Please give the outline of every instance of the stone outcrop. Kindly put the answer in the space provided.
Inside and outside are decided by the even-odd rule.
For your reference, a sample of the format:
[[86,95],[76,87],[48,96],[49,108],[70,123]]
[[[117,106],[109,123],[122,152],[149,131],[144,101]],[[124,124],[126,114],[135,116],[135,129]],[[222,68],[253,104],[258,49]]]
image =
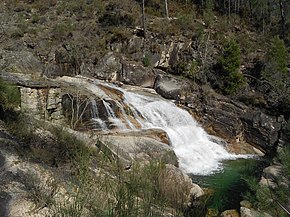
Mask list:
[[221,217],[240,217],[239,213],[235,210],[234,209],[232,210],[227,210],[221,213]]
[[139,86],[149,88],[153,88],[157,75],[161,73],[165,73],[160,70],[154,69],[150,67],[145,67],[141,65],[136,62],[124,62],[122,66],[122,71],[118,74],[117,79],[117,80],[126,84],[137,86]]
[[244,130],[244,135],[247,141],[252,144],[262,148],[265,150],[271,151],[271,149],[275,148],[279,139],[279,132],[281,129],[281,122],[278,122],[276,118],[271,116],[267,115],[260,111],[249,111],[249,110],[240,118],[243,122]]
[[61,104],[62,98],[60,97],[61,93],[61,89],[59,88],[40,88],[24,87],[20,87],[21,99],[21,109],[25,112],[36,117],[37,118],[47,120],[52,120],[52,121],[64,119],[62,117],[62,106]]
[[110,52],[107,54],[99,60],[97,64],[95,65],[89,64],[91,65],[85,64],[83,65],[82,70],[81,72],[85,75],[91,75],[96,78],[109,81],[116,81],[117,77],[117,74],[121,71],[122,67],[122,65],[119,57],[114,54],[113,52]]
[[205,115],[206,121],[213,130],[218,135],[231,141],[235,141],[236,139],[240,137],[243,131],[243,126],[241,121],[239,117],[246,111],[246,107],[241,104],[235,103],[228,98],[217,94],[213,93],[204,99],[205,102],[203,111]]
[[159,94],[165,98],[170,99],[176,100],[178,103],[183,97],[185,100],[186,95],[191,92],[191,84],[184,79],[177,78],[169,75],[160,75],[162,74],[158,75],[156,80],[155,83],[154,88],[158,94]]
[[256,210],[247,208],[245,207],[241,207],[240,209],[241,217],[261,217],[259,216],[268,217],[273,217],[269,214],[264,212],[260,212]]
[[207,88],[207,91],[200,89],[202,90],[199,95],[199,101],[194,98],[187,100],[187,105],[196,103],[192,109],[201,119],[206,129],[207,129],[212,133],[223,138],[232,143],[237,143],[246,142],[266,153],[270,154],[278,144],[280,137],[281,128],[284,120],[283,117],[278,117],[271,116],[258,109],[254,109],[242,103],[236,101],[228,97],[217,94],[211,89]]
[[0,57],[1,55],[0,62],[0,70],[3,70],[16,73],[32,74],[39,75],[41,74],[44,66],[43,65],[39,59],[34,56],[31,52],[25,51],[5,51],[4,53],[0,52]]
[[145,163],[154,160],[160,160],[165,163],[174,165],[178,167],[178,161],[176,156],[172,148],[168,144],[161,142],[164,141],[164,136],[160,137],[161,132],[157,129],[155,133],[152,129],[151,131],[145,134],[141,132],[139,133],[136,132],[135,135],[123,133],[122,134],[118,133],[114,134],[113,133],[105,135],[99,136],[99,139],[116,155],[118,155],[128,163],[130,162],[132,163],[136,161]]

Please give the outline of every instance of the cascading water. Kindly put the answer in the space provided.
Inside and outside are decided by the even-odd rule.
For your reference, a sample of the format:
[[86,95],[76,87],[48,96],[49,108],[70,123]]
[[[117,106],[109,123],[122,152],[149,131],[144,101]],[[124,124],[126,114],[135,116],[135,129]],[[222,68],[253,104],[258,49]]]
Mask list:
[[91,100],[91,105],[92,121],[94,124],[93,128],[97,128],[103,131],[108,129],[107,128],[107,127],[103,120],[99,118],[99,114],[96,101],[95,100]]
[[[70,78],[70,82],[82,84],[89,90],[95,93],[98,98],[103,99],[102,101],[109,119],[112,124],[121,130],[136,130],[135,123],[131,122],[133,116],[135,120],[143,129],[154,128],[161,128],[167,133],[173,148],[179,160],[179,166],[184,172],[199,175],[208,175],[222,168],[221,160],[249,157],[246,155],[237,155],[228,153],[223,146],[210,140],[210,136],[202,129],[188,112],[176,106],[174,103],[151,94],[144,93],[140,94],[133,93],[108,84],[96,81],[89,81],[76,78]],[[103,90],[106,86],[110,91],[115,90],[118,94],[122,93],[122,97],[118,96],[118,100],[109,98],[111,98],[110,94]],[[116,115],[110,104],[107,100],[113,100],[118,108],[118,115]],[[99,119],[97,109],[92,119],[97,120]],[[109,130],[110,126],[102,126],[102,130]],[[126,114],[125,109],[130,108],[130,115]],[[99,120],[102,124],[106,123]]]
[[137,116],[136,118],[140,123],[143,128],[161,128],[167,132],[173,148],[179,160],[179,165],[182,170],[187,173],[200,174],[205,175],[221,169],[221,160],[232,159],[239,157],[246,157],[244,156],[238,156],[227,152],[224,147],[216,143],[212,142],[206,132],[202,129],[188,112],[177,107],[174,103],[162,99],[154,98],[156,97],[145,96],[124,91],[124,95],[127,102],[143,116],[143,119]]

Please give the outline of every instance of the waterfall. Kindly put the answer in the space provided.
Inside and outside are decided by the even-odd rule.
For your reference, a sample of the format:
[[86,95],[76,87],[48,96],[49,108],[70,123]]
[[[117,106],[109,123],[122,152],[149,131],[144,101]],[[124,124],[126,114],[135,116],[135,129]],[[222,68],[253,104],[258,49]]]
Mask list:
[[102,119],[99,118],[99,114],[96,101],[93,98],[91,101],[91,105],[92,121],[94,124],[93,128],[95,129],[99,129],[103,131],[108,129],[107,128],[107,127],[105,123]]
[[[72,78],[66,79],[79,85],[81,84],[90,91],[94,92],[97,97],[102,100],[104,106],[109,120],[108,124],[104,127],[105,122],[98,118],[98,112],[96,104],[92,104],[96,108],[93,118],[96,122],[100,122],[100,124],[104,130],[112,129],[108,125],[112,125],[120,130],[135,130],[140,127],[144,129],[155,128],[163,129],[168,135],[172,147],[178,158],[180,168],[185,172],[200,175],[206,175],[222,169],[222,161],[228,159],[245,158],[249,156],[245,155],[237,155],[228,153],[222,145],[215,142],[198,124],[188,112],[176,106],[175,104],[156,95],[145,91],[140,94],[135,93],[96,80],[87,82],[88,79]],[[114,101],[117,107],[118,115],[113,111],[110,101]],[[131,122],[132,118],[136,119]]]
[[121,129],[126,129],[126,125],[119,119],[117,117],[114,112],[109,103],[104,100],[102,100],[104,105],[110,121],[111,121],[113,125]]
[[221,161],[227,159],[234,159],[238,157],[247,157],[245,156],[239,156],[228,153],[224,147],[210,140],[208,134],[202,129],[188,112],[179,108],[173,103],[166,100],[155,97],[141,95],[124,91],[125,101],[138,112],[133,113],[135,114],[140,113],[143,118],[136,117],[136,120],[140,122],[142,128],[160,128],[167,132],[173,148],[179,160],[179,166],[184,172],[189,173],[204,175],[212,173],[221,169],[222,167]]

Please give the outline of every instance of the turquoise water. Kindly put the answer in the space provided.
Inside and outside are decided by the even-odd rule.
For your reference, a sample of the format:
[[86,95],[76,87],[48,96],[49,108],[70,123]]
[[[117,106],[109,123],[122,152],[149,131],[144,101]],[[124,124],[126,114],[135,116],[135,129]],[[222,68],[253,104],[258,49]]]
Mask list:
[[263,169],[270,161],[265,158],[257,158],[255,159],[242,159],[225,161],[223,170],[213,174],[205,176],[201,176],[191,175],[192,180],[203,188],[208,188],[213,190],[213,194],[211,196],[207,201],[207,207],[217,209],[221,211],[229,209],[235,209],[239,210],[239,204],[242,199],[243,201],[243,194],[247,192],[248,188],[244,180],[245,177],[252,175],[256,176],[260,176]]

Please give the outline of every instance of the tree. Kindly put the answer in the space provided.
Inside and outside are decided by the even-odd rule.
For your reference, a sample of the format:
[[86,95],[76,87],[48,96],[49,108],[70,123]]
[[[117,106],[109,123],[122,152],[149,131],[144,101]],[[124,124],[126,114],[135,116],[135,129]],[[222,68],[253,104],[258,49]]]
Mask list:
[[166,17],[168,20],[169,16],[168,9],[168,4],[167,0],[164,0],[165,4],[165,11]]
[[145,9],[145,0],[142,0],[142,19],[143,31],[144,37],[146,40],[146,24]]
[[262,73],[262,77],[266,80],[274,87],[276,91],[282,94],[287,92],[287,87],[289,84],[289,75],[287,65],[287,50],[284,41],[277,36],[275,37],[274,37],[271,43],[271,46],[267,53],[266,58],[266,64],[265,69]]
[[245,81],[244,77],[243,76],[239,71],[239,70],[241,63],[240,49],[239,46],[236,41],[232,40],[231,40],[225,44],[222,57],[218,60],[218,62],[221,68],[221,72],[223,76],[222,76],[224,80],[224,84],[223,91],[228,94],[231,94],[235,92],[244,85]]

